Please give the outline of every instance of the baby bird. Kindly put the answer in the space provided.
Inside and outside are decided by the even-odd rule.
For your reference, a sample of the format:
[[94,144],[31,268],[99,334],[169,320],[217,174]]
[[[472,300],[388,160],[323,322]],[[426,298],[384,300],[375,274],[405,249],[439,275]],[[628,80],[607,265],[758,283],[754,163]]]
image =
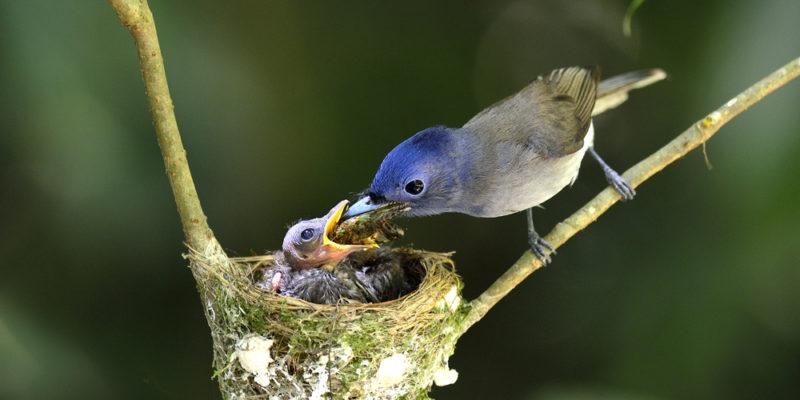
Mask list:
[[348,254],[378,246],[376,245],[349,245],[341,244],[331,241],[329,237],[340,218],[344,210],[349,204],[348,200],[343,200],[327,213],[324,217],[300,221],[291,227],[285,236],[282,247],[283,254],[288,265],[296,270],[303,270],[320,267],[329,264],[335,265]]
[[293,297],[319,304],[331,304],[343,299],[365,302],[369,295],[355,277],[354,271],[349,267],[337,267],[341,260],[351,253],[377,247],[376,245],[351,245],[341,244],[331,241],[329,237],[349,202],[345,200],[340,202],[323,217],[301,221],[289,228],[283,242],[282,251],[277,254],[275,260],[276,266],[265,273],[264,284],[269,289],[284,296]]
[[289,229],[284,239],[282,251],[275,255],[275,266],[266,271],[260,286],[284,296],[292,297],[319,304],[332,304],[340,301],[373,302],[381,302],[396,299],[410,292],[413,288],[407,278],[399,257],[388,248],[376,248],[377,245],[354,245],[340,244],[330,240],[330,236],[348,202],[344,200],[338,204],[324,217],[299,222]]

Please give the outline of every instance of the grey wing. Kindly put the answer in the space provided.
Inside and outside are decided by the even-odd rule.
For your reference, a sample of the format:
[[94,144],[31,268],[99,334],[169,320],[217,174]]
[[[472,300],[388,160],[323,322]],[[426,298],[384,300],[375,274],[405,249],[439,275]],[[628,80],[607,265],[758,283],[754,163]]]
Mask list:
[[465,124],[464,128],[478,135],[492,135],[492,141],[499,142],[509,141],[519,143],[546,157],[557,158],[576,152],[583,147],[583,141],[591,123],[591,115],[595,100],[599,78],[599,67],[570,67],[555,70],[538,78],[519,92],[493,105],[479,113]]

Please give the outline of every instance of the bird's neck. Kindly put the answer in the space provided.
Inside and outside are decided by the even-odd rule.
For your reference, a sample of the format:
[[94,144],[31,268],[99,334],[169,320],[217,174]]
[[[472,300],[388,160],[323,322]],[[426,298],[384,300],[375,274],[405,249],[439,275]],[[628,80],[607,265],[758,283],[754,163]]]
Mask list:
[[[474,139],[468,131],[463,128],[451,128],[450,132],[452,139],[452,144],[448,153],[445,157],[447,163],[454,172],[450,178],[455,193],[459,193],[459,196],[451,196],[448,200],[446,207],[450,211],[455,212],[464,213],[465,208],[469,209],[474,202],[475,196],[479,191],[476,187],[475,172],[475,166],[482,162],[483,153],[475,149]],[[467,214],[473,214],[471,211]]]
[[482,171],[481,166],[492,165],[496,164],[496,155],[493,150],[493,145],[487,141],[488,137],[472,130],[466,126],[458,129],[453,129],[453,145],[455,156],[453,161],[456,166],[457,173],[455,179],[460,188],[461,197],[457,204],[451,205],[453,211],[480,217],[484,215],[485,198],[481,197],[486,193],[486,179],[493,178],[486,175],[485,167]]

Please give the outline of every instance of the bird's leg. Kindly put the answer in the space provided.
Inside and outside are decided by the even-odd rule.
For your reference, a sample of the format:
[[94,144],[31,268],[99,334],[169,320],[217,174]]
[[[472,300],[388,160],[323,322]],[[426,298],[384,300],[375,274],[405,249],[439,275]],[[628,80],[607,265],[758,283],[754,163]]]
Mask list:
[[526,210],[528,230],[528,241],[534,255],[542,261],[543,265],[547,265],[551,262],[551,258],[545,249],[549,249],[552,254],[556,254],[554,248],[535,231],[532,219],[532,213],[533,207]]
[[612,187],[621,195],[623,201],[632,200],[636,194],[635,190],[630,183],[626,180],[618,173],[606,164],[602,158],[598,154],[593,147],[589,147],[588,150],[595,160],[599,163],[603,170],[607,180]]

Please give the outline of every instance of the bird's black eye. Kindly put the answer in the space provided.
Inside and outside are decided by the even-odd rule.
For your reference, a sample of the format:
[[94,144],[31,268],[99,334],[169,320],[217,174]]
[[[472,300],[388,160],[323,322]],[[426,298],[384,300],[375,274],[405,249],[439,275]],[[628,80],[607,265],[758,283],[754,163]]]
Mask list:
[[307,241],[313,238],[314,234],[314,229],[310,228],[307,228],[301,232],[300,236],[302,240]]
[[406,184],[405,189],[406,192],[412,195],[416,195],[420,194],[423,190],[424,188],[424,184],[421,180],[417,179],[411,181]]

